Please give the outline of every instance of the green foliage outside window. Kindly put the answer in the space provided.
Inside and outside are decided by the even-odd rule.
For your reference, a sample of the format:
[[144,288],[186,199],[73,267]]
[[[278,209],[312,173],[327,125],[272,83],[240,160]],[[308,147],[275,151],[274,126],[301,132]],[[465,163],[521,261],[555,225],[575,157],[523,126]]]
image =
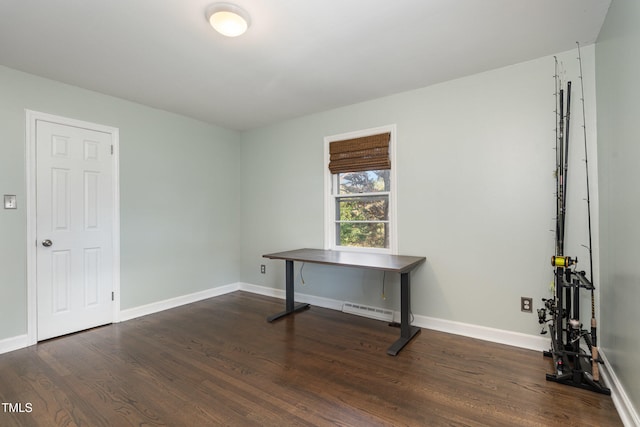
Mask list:
[[389,170],[357,172],[339,174],[339,192],[341,196],[338,198],[339,216],[339,237],[341,246],[348,246],[378,248],[388,248],[389,190]]

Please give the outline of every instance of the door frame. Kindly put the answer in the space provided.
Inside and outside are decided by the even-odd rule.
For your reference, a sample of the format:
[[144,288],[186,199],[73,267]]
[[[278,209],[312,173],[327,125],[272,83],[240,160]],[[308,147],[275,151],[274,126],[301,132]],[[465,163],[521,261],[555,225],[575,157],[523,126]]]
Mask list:
[[114,300],[112,316],[112,322],[118,322],[120,310],[120,243],[119,168],[119,129],[117,128],[26,109],[26,131],[25,135],[26,145],[26,190],[27,238],[26,246],[27,252],[27,345],[37,344],[37,266],[36,193],[36,126],[38,120],[46,121],[69,126],[78,127],[110,134],[113,147],[113,154],[112,158],[113,166],[112,182],[113,194],[113,228],[112,232],[113,262],[112,269]]

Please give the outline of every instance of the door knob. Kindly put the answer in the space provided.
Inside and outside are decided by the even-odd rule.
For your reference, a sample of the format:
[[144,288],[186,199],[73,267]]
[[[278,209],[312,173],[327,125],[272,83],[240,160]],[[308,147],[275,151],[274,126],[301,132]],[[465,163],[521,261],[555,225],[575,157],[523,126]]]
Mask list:
[[43,246],[48,247],[52,246],[52,244],[53,244],[51,240],[47,239],[45,240],[43,240],[42,243]]

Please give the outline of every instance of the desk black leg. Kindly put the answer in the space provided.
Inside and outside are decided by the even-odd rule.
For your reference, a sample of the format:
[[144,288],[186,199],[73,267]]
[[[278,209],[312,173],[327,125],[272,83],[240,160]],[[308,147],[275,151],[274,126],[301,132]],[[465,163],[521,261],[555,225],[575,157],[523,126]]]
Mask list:
[[389,355],[396,356],[399,352],[416,334],[420,332],[420,328],[416,327],[410,325],[410,283],[409,272],[405,273],[401,273],[401,331],[400,338],[390,346],[387,352]]
[[303,303],[296,305],[294,299],[294,262],[291,260],[286,260],[285,270],[286,278],[286,292],[285,311],[276,314],[268,317],[266,321],[271,322],[280,318],[296,312],[304,310],[309,308],[309,304]]

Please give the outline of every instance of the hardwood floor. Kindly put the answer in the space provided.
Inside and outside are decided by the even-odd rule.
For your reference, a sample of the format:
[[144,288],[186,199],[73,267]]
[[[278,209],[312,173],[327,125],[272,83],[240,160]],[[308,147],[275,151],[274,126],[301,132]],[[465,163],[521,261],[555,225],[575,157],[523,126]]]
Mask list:
[[317,425],[327,426],[622,426],[610,397],[546,381],[545,373],[550,370],[550,361],[540,353],[424,329],[397,357],[387,356],[386,349],[400,334],[385,323],[317,307],[270,324],[264,318],[282,309],[283,301],[242,292],[237,292],[140,318],[44,342],[35,346],[0,355],[0,400],[4,403],[0,418],[1,426],[206,426],[210,425],[261,426]]

